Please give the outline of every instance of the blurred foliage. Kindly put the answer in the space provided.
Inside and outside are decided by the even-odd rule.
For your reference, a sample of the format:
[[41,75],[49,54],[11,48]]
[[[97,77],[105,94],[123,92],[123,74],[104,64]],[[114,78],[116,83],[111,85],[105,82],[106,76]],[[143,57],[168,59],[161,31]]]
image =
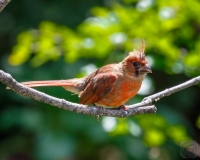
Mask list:
[[[199,21],[195,21],[195,17],[199,17],[197,11],[200,7],[200,5],[197,0],[196,3],[189,1],[171,1],[170,3],[163,0],[156,3],[152,1],[146,2],[147,1],[142,1],[136,4],[136,7],[126,6],[113,1],[112,5],[108,8],[102,7],[93,7],[91,11],[91,16],[78,26],[76,30],[74,31],[65,26],[57,25],[55,23],[46,21],[42,22],[37,30],[36,29],[22,32],[18,37],[18,42],[13,49],[12,53],[9,58],[9,63],[12,65],[19,65],[25,62],[31,57],[30,63],[34,66],[38,66],[49,60],[55,60],[64,55],[66,62],[74,62],[81,57],[90,58],[105,58],[115,49],[121,50],[127,52],[136,47],[135,43],[139,43],[137,37],[143,37],[148,41],[147,52],[149,49],[155,62],[155,68],[160,69],[164,67],[165,71],[169,73],[182,73],[182,72],[194,75],[199,75],[200,61],[198,53],[200,49],[200,39],[197,35],[199,31]],[[161,59],[165,59],[164,63],[160,64]],[[160,58],[156,57],[159,53]],[[195,43],[190,40],[195,40]]]
[[[19,81],[50,79],[64,79],[85,76],[97,68],[108,63],[115,63],[120,61],[126,56],[128,52],[140,46],[141,38],[145,39],[147,44],[146,51],[147,58],[153,69],[153,74],[147,76],[140,91],[137,96],[127,103],[131,104],[141,101],[146,95],[158,92],[168,87],[174,86],[200,74],[200,21],[199,16],[200,4],[198,0],[187,0],[183,1],[177,0],[128,0],[116,1],[91,0],[86,3],[80,0],[70,1],[44,1],[20,1],[12,1],[3,11],[0,15],[0,33],[1,67],[12,75]],[[107,160],[148,159],[181,159],[180,146],[181,142],[191,139],[200,142],[200,131],[199,98],[200,88],[196,86],[167,97],[157,102],[158,112],[154,115],[140,115],[123,119],[108,117],[100,117],[100,123],[93,117],[69,112],[19,96],[10,91],[5,91],[5,86],[1,84],[0,98],[1,102],[0,115],[0,133],[1,137],[0,150],[0,159],[40,159],[44,160],[63,159],[103,159]],[[72,95],[61,88],[54,87],[37,89],[54,96],[78,103],[78,97]],[[20,2],[19,8],[14,7]]]

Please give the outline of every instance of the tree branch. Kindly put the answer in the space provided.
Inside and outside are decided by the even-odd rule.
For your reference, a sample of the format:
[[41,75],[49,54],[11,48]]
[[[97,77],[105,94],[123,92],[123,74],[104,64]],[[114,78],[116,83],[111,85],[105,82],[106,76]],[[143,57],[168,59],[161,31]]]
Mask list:
[[0,0],[0,13],[5,7],[5,6],[12,0]]
[[124,117],[141,114],[150,113],[148,114],[155,113],[156,111],[156,107],[151,105],[149,106],[146,105],[145,107],[143,104],[143,107],[131,108],[127,111],[112,109],[101,109],[100,107],[96,107],[94,106],[88,107],[84,105],[73,103],[67,101],[63,99],[59,99],[48,95],[44,93],[40,92],[36,90],[25,86],[20,83],[18,83],[15,79],[14,80],[10,74],[3,72],[5,71],[0,70],[0,81],[6,85],[8,87],[18,94],[23,96],[32,98],[41,102],[47,103],[47,104],[58,107],[59,108],[71,111],[78,113],[91,115],[94,116],[102,115],[103,116],[123,117]]
[[72,111],[77,113],[86,114],[94,116],[100,116],[98,115],[106,116],[121,117],[119,118],[141,114],[151,114],[156,113],[156,107],[151,102],[156,101],[163,97],[168,96],[174,93],[189,87],[193,85],[197,85],[200,81],[200,76],[181,84],[158,93],[145,98],[142,102],[133,105],[127,106],[129,108],[128,111],[112,109],[102,109],[99,107],[93,107],[95,106],[88,107],[84,105],[69,102],[63,99],[59,99],[48,95],[31,88],[29,88],[19,83],[14,79],[12,77],[10,74],[4,72],[4,71],[0,70],[0,81],[6,85],[8,87],[18,94],[23,96],[32,98],[41,102],[43,102],[56,107],[67,110]]

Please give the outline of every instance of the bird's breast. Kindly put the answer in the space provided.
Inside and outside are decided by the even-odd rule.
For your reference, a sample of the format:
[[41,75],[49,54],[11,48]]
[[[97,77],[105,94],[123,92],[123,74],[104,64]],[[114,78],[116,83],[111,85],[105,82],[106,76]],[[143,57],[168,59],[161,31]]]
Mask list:
[[130,98],[134,97],[140,88],[141,84],[141,82],[139,81],[135,81],[132,79],[126,79],[124,80],[118,80],[113,88],[107,95],[103,97],[99,100],[98,100],[96,104],[100,106],[109,107],[118,107],[123,104],[127,102]]

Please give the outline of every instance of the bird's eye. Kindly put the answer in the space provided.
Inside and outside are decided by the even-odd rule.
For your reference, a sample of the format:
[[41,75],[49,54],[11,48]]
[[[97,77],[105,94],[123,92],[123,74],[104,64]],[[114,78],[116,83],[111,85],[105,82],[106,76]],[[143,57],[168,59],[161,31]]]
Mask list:
[[139,63],[137,62],[133,62],[133,66],[137,67]]

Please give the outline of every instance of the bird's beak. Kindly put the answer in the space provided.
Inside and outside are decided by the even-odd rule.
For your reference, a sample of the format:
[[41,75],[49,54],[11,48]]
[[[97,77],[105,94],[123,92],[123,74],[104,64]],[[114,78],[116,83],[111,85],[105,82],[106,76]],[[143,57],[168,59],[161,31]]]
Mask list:
[[139,69],[139,73],[152,73],[152,71],[149,65],[147,63],[146,65],[142,67]]

